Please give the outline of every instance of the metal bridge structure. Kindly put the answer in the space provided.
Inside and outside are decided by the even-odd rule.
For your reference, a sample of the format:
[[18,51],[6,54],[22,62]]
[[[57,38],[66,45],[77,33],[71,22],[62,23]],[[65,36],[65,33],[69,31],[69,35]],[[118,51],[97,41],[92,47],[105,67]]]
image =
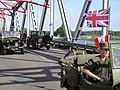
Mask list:
[[[37,30],[37,24],[34,10],[34,6],[32,5],[35,5],[40,6],[44,8],[43,10],[43,14],[41,18],[43,19],[41,19],[42,21],[40,22],[43,22],[39,25],[41,25],[40,28],[40,30],[42,30],[45,17],[46,11],[48,7],[48,1],[50,0],[45,0],[43,4],[41,4],[34,2],[30,0],[0,0],[0,18],[3,19],[3,26],[4,28],[1,30],[5,30],[5,27],[6,27],[6,30],[9,31],[14,31],[18,29],[19,31],[21,27],[21,31],[22,33],[25,31],[23,31],[26,19],[26,15],[29,19],[28,18],[28,23],[27,36],[29,36],[29,30],[28,30],[30,26],[29,27],[30,23],[29,24],[30,14],[31,16],[31,17],[33,25],[34,30],[38,31]],[[22,24],[20,28],[20,24],[19,19],[22,18],[23,18]],[[18,17],[18,13],[23,13],[23,17]],[[7,23],[8,19],[7,18],[9,17],[11,22],[9,23]],[[4,26],[6,25],[10,25],[9,26]],[[24,8],[23,6],[24,4]]]
[[[54,0],[43,0],[43,3],[41,4],[36,2],[32,0],[0,0],[0,19],[1,19],[3,24],[2,25],[1,31],[16,31],[16,30],[21,32],[22,37],[23,36],[25,24],[26,21],[27,23],[27,36],[30,36],[30,27],[31,27],[30,23],[32,23],[33,29],[37,34],[37,31],[40,31],[40,35],[43,29],[44,24],[46,16],[47,9],[52,7],[50,5],[51,1],[53,1],[53,18],[54,16]],[[69,27],[66,14],[65,12],[64,3],[63,5],[63,0],[57,0],[60,14],[62,23],[63,24],[63,28],[66,34],[67,40],[68,41],[72,43],[80,36],[84,23],[85,20],[84,13],[88,12],[90,6],[92,2],[92,0],[85,0],[80,16],[77,24],[76,27],[74,36],[72,38],[71,32],[69,28]],[[39,7],[43,8],[40,20],[40,22],[39,23],[36,17],[36,13],[34,8],[35,4],[38,8]],[[108,7],[109,0],[103,0],[103,9],[109,8]],[[54,20],[52,21],[53,28],[50,27],[51,32],[50,36],[52,37],[53,36],[54,28]],[[108,34],[107,33],[108,28],[103,28],[104,34]],[[24,15],[21,17],[19,17],[18,13],[22,13]],[[20,20],[22,17],[22,25],[20,25]],[[31,17],[31,22],[30,20]],[[8,19],[9,18],[11,19]]]
[[[45,1],[41,4],[38,3],[31,0],[0,0],[0,19],[2,19],[3,23],[1,31],[7,30],[8,31],[17,31],[15,30],[21,31],[21,34],[23,34],[24,27],[25,25],[26,19],[27,17],[27,36],[31,35],[30,34],[30,23],[32,23],[33,29],[33,30],[37,32],[38,31],[40,31],[40,35],[43,29],[44,24],[47,10],[48,8],[52,8],[49,5],[49,0],[43,0]],[[63,2],[62,0],[58,0],[58,4],[60,12],[61,18],[63,24],[64,30],[65,30],[68,41],[72,38],[70,30],[69,30],[67,21],[64,7]],[[37,20],[36,16],[35,7],[34,9],[35,4],[38,8],[39,7],[43,8],[41,18],[39,23],[38,21],[40,20]],[[19,23],[20,20],[18,19],[23,18],[22,23],[21,27],[20,25],[20,21]],[[18,13],[22,13],[23,14],[22,17],[19,17]],[[50,32],[52,32],[51,36],[53,36],[53,31]],[[9,20],[8,21],[8,16],[11,19]],[[31,22],[30,20],[31,17]],[[7,22],[10,21],[12,22]]]
[[[80,37],[82,29],[83,29],[83,27],[85,20],[85,15],[84,14],[88,12],[90,7],[93,0],[85,0],[82,10],[80,14],[80,16],[75,30],[75,34],[72,40],[73,43],[78,37]],[[103,4],[102,9],[108,9],[109,7],[109,0],[103,0],[103,2],[102,6]],[[108,27],[104,27],[102,29],[103,31],[103,35],[108,35]]]

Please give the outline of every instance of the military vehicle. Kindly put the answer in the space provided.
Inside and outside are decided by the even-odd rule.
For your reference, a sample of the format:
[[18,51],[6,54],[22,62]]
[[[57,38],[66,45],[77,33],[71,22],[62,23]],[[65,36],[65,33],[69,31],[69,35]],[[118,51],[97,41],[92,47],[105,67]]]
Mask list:
[[61,59],[60,59],[58,63],[61,65],[61,72],[58,74],[61,75],[61,81],[60,79],[62,89],[64,87],[68,89],[66,90],[120,90],[120,61],[120,43],[110,43],[110,52],[111,66],[109,68],[111,69],[112,73],[110,73],[111,77],[109,80],[110,83],[111,81],[111,85],[101,84],[103,82],[99,83],[95,83],[95,81],[93,84],[92,80],[89,80],[87,76],[85,76],[82,72],[82,68],[85,64],[86,61],[92,57],[96,56],[94,55],[96,54],[90,54],[92,55],[88,54],[82,55],[82,53],[77,54],[72,51],[68,54],[67,54]]
[[43,35],[39,35],[39,33],[36,34],[34,31],[31,31],[31,36],[27,38],[27,46],[28,48],[32,47],[35,48],[39,48],[46,47],[47,50],[51,49],[50,48],[50,43],[52,40],[52,38],[50,36],[42,34]]
[[20,40],[20,32],[14,31],[3,31],[5,32],[1,32],[0,43],[0,53],[5,55],[6,54],[12,52],[21,52],[19,53],[24,54],[24,42],[21,38]]

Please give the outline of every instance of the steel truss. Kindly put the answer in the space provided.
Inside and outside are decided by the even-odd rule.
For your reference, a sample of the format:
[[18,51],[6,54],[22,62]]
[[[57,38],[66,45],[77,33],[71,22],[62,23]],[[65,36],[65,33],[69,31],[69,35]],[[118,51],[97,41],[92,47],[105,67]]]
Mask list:
[[[0,15],[9,15],[10,14],[14,11],[16,11],[24,13],[27,11],[22,7],[22,4],[26,2],[26,3],[30,3],[36,5],[46,7],[46,4],[48,8],[49,6],[48,2],[46,2],[42,4],[37,3],[29,0],[10,0],[12,1],[8,0],[0,0]],[[8,12],[9,14],[7,14]],[[7,11],[7,12],[6,13],[6,11]],[[1,12],[2,12],[2,13],[1,14]]]
[[[29,0],[10,0],[12,1],[8,0],[0,0],[0,19],[5,19],[6,14],[7,16],[11,16],[11,20],[10,31],[13,31],[14,29],[14,25],[15,15],[16,17],[16,19],[18,19],[16,12],[24,13],[24,17],[23,18],[24,20],[23,21],[25,22],[26,17],[25,13],[27,12],[27,6],[29,5],[27,5],[24,7],[22,7],[23,3],[30,3],[31,4],[31,8],[30,6],[32,13],[31,14],[34,26],[34,27],[37,32],[37,28],[36,30],[37,26],[36,25],[35,14],[33,8],[33,4],[36,5],[41,6],[45,8],[49,8],[48,0],[44,0],[46,1],[42,4],[37,3]],[[17,20],[16,25],[17,23],[18,28],[20,28],[19,23],[18,25],[19,21]],[[24,26],[22,23],[22,28],[23,30]],[[39,26],[42,27],[44,26]]]

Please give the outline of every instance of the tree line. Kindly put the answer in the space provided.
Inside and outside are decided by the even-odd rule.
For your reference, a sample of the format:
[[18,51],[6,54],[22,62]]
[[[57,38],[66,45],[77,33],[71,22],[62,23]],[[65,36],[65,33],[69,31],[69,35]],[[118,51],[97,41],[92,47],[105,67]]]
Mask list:
[[[83,31],[81,32],[81,36],[91,36],[92,38],[102,36],[103,31],[101,30],[95,30],[93,31]],[[115,31],[109,30],[111,31],[108,31],[109,36],[110,34],[111,39],[115,39],[120,40],[120,31],[116,30],[117,31],[113,30]],[[54,32],[54,36],[58,37],[56,36],[65,37],[66,37],[66,34],[64,29],[62,28],[64,27],[60,27],[55,31]],[[44,31],[45,35],[50,35],[50,31]],[[73,31],[72,31],[71,32],[73,37],[75,32]],[[23,30],[25,31],[26,34],[27,29]]]
[[[102,30],[95,30],[93,31],[83,31],[81,32],[81,36],[91,36],[93,40],[95,36],[96,37],[102,36],[103,32]],[[116,31],[118,30],[114,31],[110,30],[109,32],[108,30],[108,36],[109,34],[111,39],[115,39],[120,40],[120,31]],[[54,36],[66,37],[66,34],[62,27],[60,27],[54,32]],[[71,32],[73,37],[75,32],[73,31],[72,31]],[[47,32],[45,33],[49,35],[50,32]]]

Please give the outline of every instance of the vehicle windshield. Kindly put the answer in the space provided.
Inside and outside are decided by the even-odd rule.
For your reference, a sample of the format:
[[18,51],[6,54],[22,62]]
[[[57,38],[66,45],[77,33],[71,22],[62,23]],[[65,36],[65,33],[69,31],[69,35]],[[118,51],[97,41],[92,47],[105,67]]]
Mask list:
[[120,43],[118,44],[111,44],[111,48],[112,56],[113,64],[113,68],[120,68]]
[[2,32],[2,38],[7,38],[12,37],[16,37],[20,38],[20,32],[14,31],[4,31],[6,32]]
[[[45,32],[43,30],[40,35],[40,31],[37,31],[37,33],[40,37],[41,36],[45,35]],[[31,35],[33,36],[36,35],[36,31],[31,31]]]

